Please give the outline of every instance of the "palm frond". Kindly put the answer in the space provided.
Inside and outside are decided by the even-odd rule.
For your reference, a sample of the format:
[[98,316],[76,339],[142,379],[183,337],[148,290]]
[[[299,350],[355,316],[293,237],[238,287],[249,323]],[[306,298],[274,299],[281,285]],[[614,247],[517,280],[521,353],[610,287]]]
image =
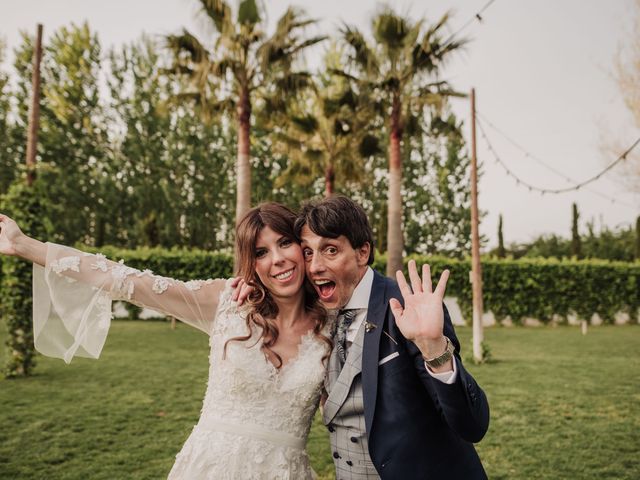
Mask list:
[[345,24],[341,30],[342,38],[353,51],[354,54],[350,60],[367,73],[375,73],[379,72],[379,66],[377,58],[374,51],[370,48],[361,32],[355,28]]
[[174,35],[169,35],[165,37],[165,45],[173,54],[175,58],[180,58],[185,54],[191,62],[199,63],[208,58],[209,54],[205,47],[200,42],[197,38],[184,28],[182,34]]
[[451,12],[445,12],[441,18],[434,24],[428,29],[425,35],[425,38],[431,38],[437,34],[440,30],[448,21],[451,15]]
[[308,150],[304,151],[303,155],[311,164],[316,163],[322,162],[326,153],[324,150],[316,149],[306,149]]
[[229,34],[234,30],[233,27],[232,14],[231,9],[225,1],[221,0],[200,0],[202,10],[212,21],[219,34]]
[[404,123],[404,131],[407,135],[411,137],[416,135],[424,130],[422,126],[423,116],[415,114],[409,113],[405,116]]
[[273,81],[275,85],[275,90],[281,93],[281,95],[289,97],[294,96],[309,88],[313,89],[314,87],[313,77],[309,72],[303,71],[296,72],[286,72],[276,77]]
[[194,74],[194,70],[187,66],[179,64],[175,64],[171,66],[164,68],[159,68],[158,73],[162,75],[182,75],[191,76]]
[[294,30],[313,24],[316,20],[306,18],[304,9],[290,6],[281,17],[277,20],[275,31],[272,38],[275,40],[281,40],[289,37]]
[[232,70],[233,72],[235,65],[236,61],[233,59],[228,57],[224,57],[210,65],[209,72],[220,79],[224,79],[227,71]]
[[411,27],[406,36],[405,35],[404,46],[406,48],[412,48],[418,41],[419,36],[421,31],[424,24],[424,19],[421,19],[411,26]]
[[376,41],[384,46],[390,51],[402,49],[405,44],[405,40],[412,29],[408,20],[403,17],[396,14],[390,8],[386,8],[376,16],[373,21],[373,34]]
[[305,134],[312,134],[317,131],[319,123],[317,118],[310,114],[303,116],[293,116],[289,118],[294,128],[301,132]]
[[312,37],[301,42],[293,45],[287,50],[287,55],[293,55],[304,49],[322,42],[329,38],[329,37],[325,35],[320,36]]
[[303,145],[299,137],[294,137],[287,134],[283,132],[278,132],[274,134],[274,138],[276,142],[280,142],[288,147],[295,149],[301,149]]
[[350,88],[345,88],[339,96],[331,100],[334,100],[339,108],[343,107],[347,107],[352,111],[356,110],[358,103],[358,98],[355,92]]
[[380,146],[379,139],[373,135],[369,134],[365,134],[360,141],[358,148],[359,155],[363,158],[366,158],[383,152]]
[[290,7],[279,20],[274,34],[262,43],[258,50],[256,55],[263,71],[268,71],[274,64],[278,64],[278,68],[289,70],[298,54],[303,50],[324,40],[325,36],[318,36],[307,39],[301,39],[292,32],[296,29],[301,28],[316,22],[315,20],[305,19],[303,10],[297,9]]
[[340,69],[331,68],[327,70],[327,73],[341,77],[349,80],[354,82],[358,82],[359,80],[360,79]]
[[447,81],[439,81],[422,85],[417,91],[416,98],[421,98],[430,96],[453,97],[462,98],[466,98],[467,94],[463,92],[459,92],[451,88]]

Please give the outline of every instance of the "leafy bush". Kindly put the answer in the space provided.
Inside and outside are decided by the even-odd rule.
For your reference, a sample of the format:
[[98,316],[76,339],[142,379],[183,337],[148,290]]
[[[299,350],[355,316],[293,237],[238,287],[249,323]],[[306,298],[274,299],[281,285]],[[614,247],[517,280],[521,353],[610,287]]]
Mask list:
[[[30,374],[35,366],[32,318],[32,264],[16,258],[4,258],[0,266],[0,316],[4,321],[9,334],[6,342],[8,357],[4,370],[7,378],[26,376]],[[0,200],[0,211],[9,215],[17,221],[25,233],[35,237],[47,237],[47,232],[43,221],[42,206],[39,201],[40,195],[32,188],[27,187],[24,182],[15,182]]]
[[[566,320],[567,316],[575,314],[582,318],[589,319],[596,313],[607,323],[613,323],[615,316],[618,312],[625,312],[637,321],[640,304],[640,263],[611,262],[600,260],[522,259],[516,260],[482,259],[483,285],[483,301],[485,311],[492,311],[498,320],[509,316],[516,324],[528,317],[538,319],[545,323],[551,321],[556,315]],[[470,280],[471,260],[456,260],[437,257],[412,256],[419,265],[430,262],[434,283],[445,268],[450,268],[451,274],[446,293],[457,298],[465,318],[471,318],[472,306],[472,288]]]
[[[589,320],[596,313],[607,323],[613,323],[617,312],[625,312],[637,321],[640,304],[640,263],[611,262],[600,260],[521,259],[517,260],[483,259],[483,276],[484,308],[493,312],[498,320],[509,316],[517,324],[529,316],[547,323],[558,316],[565,319],[572,313]],[[12,259],[3,259],[0,271],[0,312],[5,319],[11,333],[8,344],[11,358],[7,372],[11,376],[24,374],[33,367],[33,337],[31,323],[31,266],[25,262]],[[132,250],[105,247],[99,250],[111,259],[122,260],[131,267],[142,269],[148,268],[158,274],[184,280],[212,278],[229,278],[233,272],[233,257],[229,253],[179,249],[143,248]],[[413,255],[404,261],[414,258],[419,265],[430,263],[434,283],[445,268],[450,269],[451,275],[447,288],[448,295],[457,297],[464,316],[471,319],[472,296],[469,259],[463,260]],[[37,204],[33,197],[17,195],[13,193],[10,202],[24,202],[30,206],[19,209],[25,211],[35,211]],[[27,218],[19,217],[26,233],[34,234],[45,230]],[[386,259],[385,254],[377,254],[372,267],[379,271],[385,271]],[[87,251],[98,252],[96,248],[79,247]]]
[[198,250],[151,248],[145,247],[132,250],[118,248],[107,246],[99,248],[90,248],[79,245],[75,248],[94,253],[99,252],[105,254],[109,259],[118,261],[122,259],[128,266],[139,269],[149,269],[159,275],[166,276],[182,280],[187,280],[213,278],[227,278],[233,275],[233,255],[223,252],[209,252],[202,250]]

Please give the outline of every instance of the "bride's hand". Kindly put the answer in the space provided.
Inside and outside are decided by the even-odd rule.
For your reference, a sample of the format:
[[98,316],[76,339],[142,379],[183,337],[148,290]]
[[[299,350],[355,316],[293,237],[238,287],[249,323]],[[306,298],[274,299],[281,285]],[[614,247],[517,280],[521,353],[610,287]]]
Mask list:
[[0,213],[0,254],[3,254],[13,256],[17,256],[16,246],[20,238],[24,236],[24,235],[14,220],[7,216]]

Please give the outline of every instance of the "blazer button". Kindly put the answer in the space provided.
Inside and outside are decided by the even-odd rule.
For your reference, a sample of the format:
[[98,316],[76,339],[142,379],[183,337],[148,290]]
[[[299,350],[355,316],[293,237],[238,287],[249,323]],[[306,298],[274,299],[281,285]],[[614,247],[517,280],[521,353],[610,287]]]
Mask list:
[[358,439],[357,438],[352,436],[351,438],[350,436],[350,441],[354,443],[357,443],[358,441]]
[[328,427],[327,427],[329,432],[333,433],[335,430],[333,426],[332,425],[328,425]]
[[347,461],[346,462],[348,466],[353,466],[353,462],[349,460]]
[[333,452],[333,458],[337,459],[341,457],[340,456],[338,452]]

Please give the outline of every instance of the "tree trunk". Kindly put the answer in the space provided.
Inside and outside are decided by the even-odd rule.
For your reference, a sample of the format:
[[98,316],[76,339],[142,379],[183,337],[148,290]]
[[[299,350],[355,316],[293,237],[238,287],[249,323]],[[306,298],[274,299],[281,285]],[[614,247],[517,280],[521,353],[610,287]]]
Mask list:
[[236,226],[250,208],[251,198],[251,178],[250,155],[250,127],[251,107],[248,89],[243,89],[240,94],[237,108],[238,122],[237,163],[237,191],[236,214]]
[[[237,226],[242,218],[250,208],[251,200],[251,177],[250,154],[250,129],[251,107],[248,88],[243,88],[240,93],[237,106],[238,124],[237,158],[236,175],[237,190],[236,195],[236,211],[235,222]],[[234,272],[238,272],[238,260],[237,255],[234,255]]]
[[388,202],[387,243],[387,262],[386,275],[394,278],[396,270],[402,270],[403,241],[402,222],[402,200],[401,196],[402,176],[401,144],[402,132],[400,124],[400,102],[398,98],[394,98],[391,115],[390,127],[389,152],[389,179]]
[[636,260],[640,260],[640,216],[638,216],[636,220],[635,237],[635,258]]
[[332,165],[328,165],[325,170],[325,197],[327,198],[334,194],[335,173]]
[[30,110],[28,131],[27,132],[27,152],[26,156],[27,174],[27,184],[31,186],[35,178],[35,169],[38,137],[40,110],[40,87],[41,83],[40,76],[40,67],[42,55],[42,36],[43,28],[42,24],[37,24],[37,32],[36,41],[33,59],[32,86],[32,101]]
[[473,358],[476,363],[480,363],[484,361],[484,354],[482,346],[484,339],[482,318],[483,314],[482,266],[480,256],[479,224],[478,195],[477,157],[476,144],[476,121],[475,98],[475,89],[471,89],[471,127],[472,147],[471,170],[471,206],[472,266],[471,270],[472,292],[473,315],[472,322],[472,332]]

